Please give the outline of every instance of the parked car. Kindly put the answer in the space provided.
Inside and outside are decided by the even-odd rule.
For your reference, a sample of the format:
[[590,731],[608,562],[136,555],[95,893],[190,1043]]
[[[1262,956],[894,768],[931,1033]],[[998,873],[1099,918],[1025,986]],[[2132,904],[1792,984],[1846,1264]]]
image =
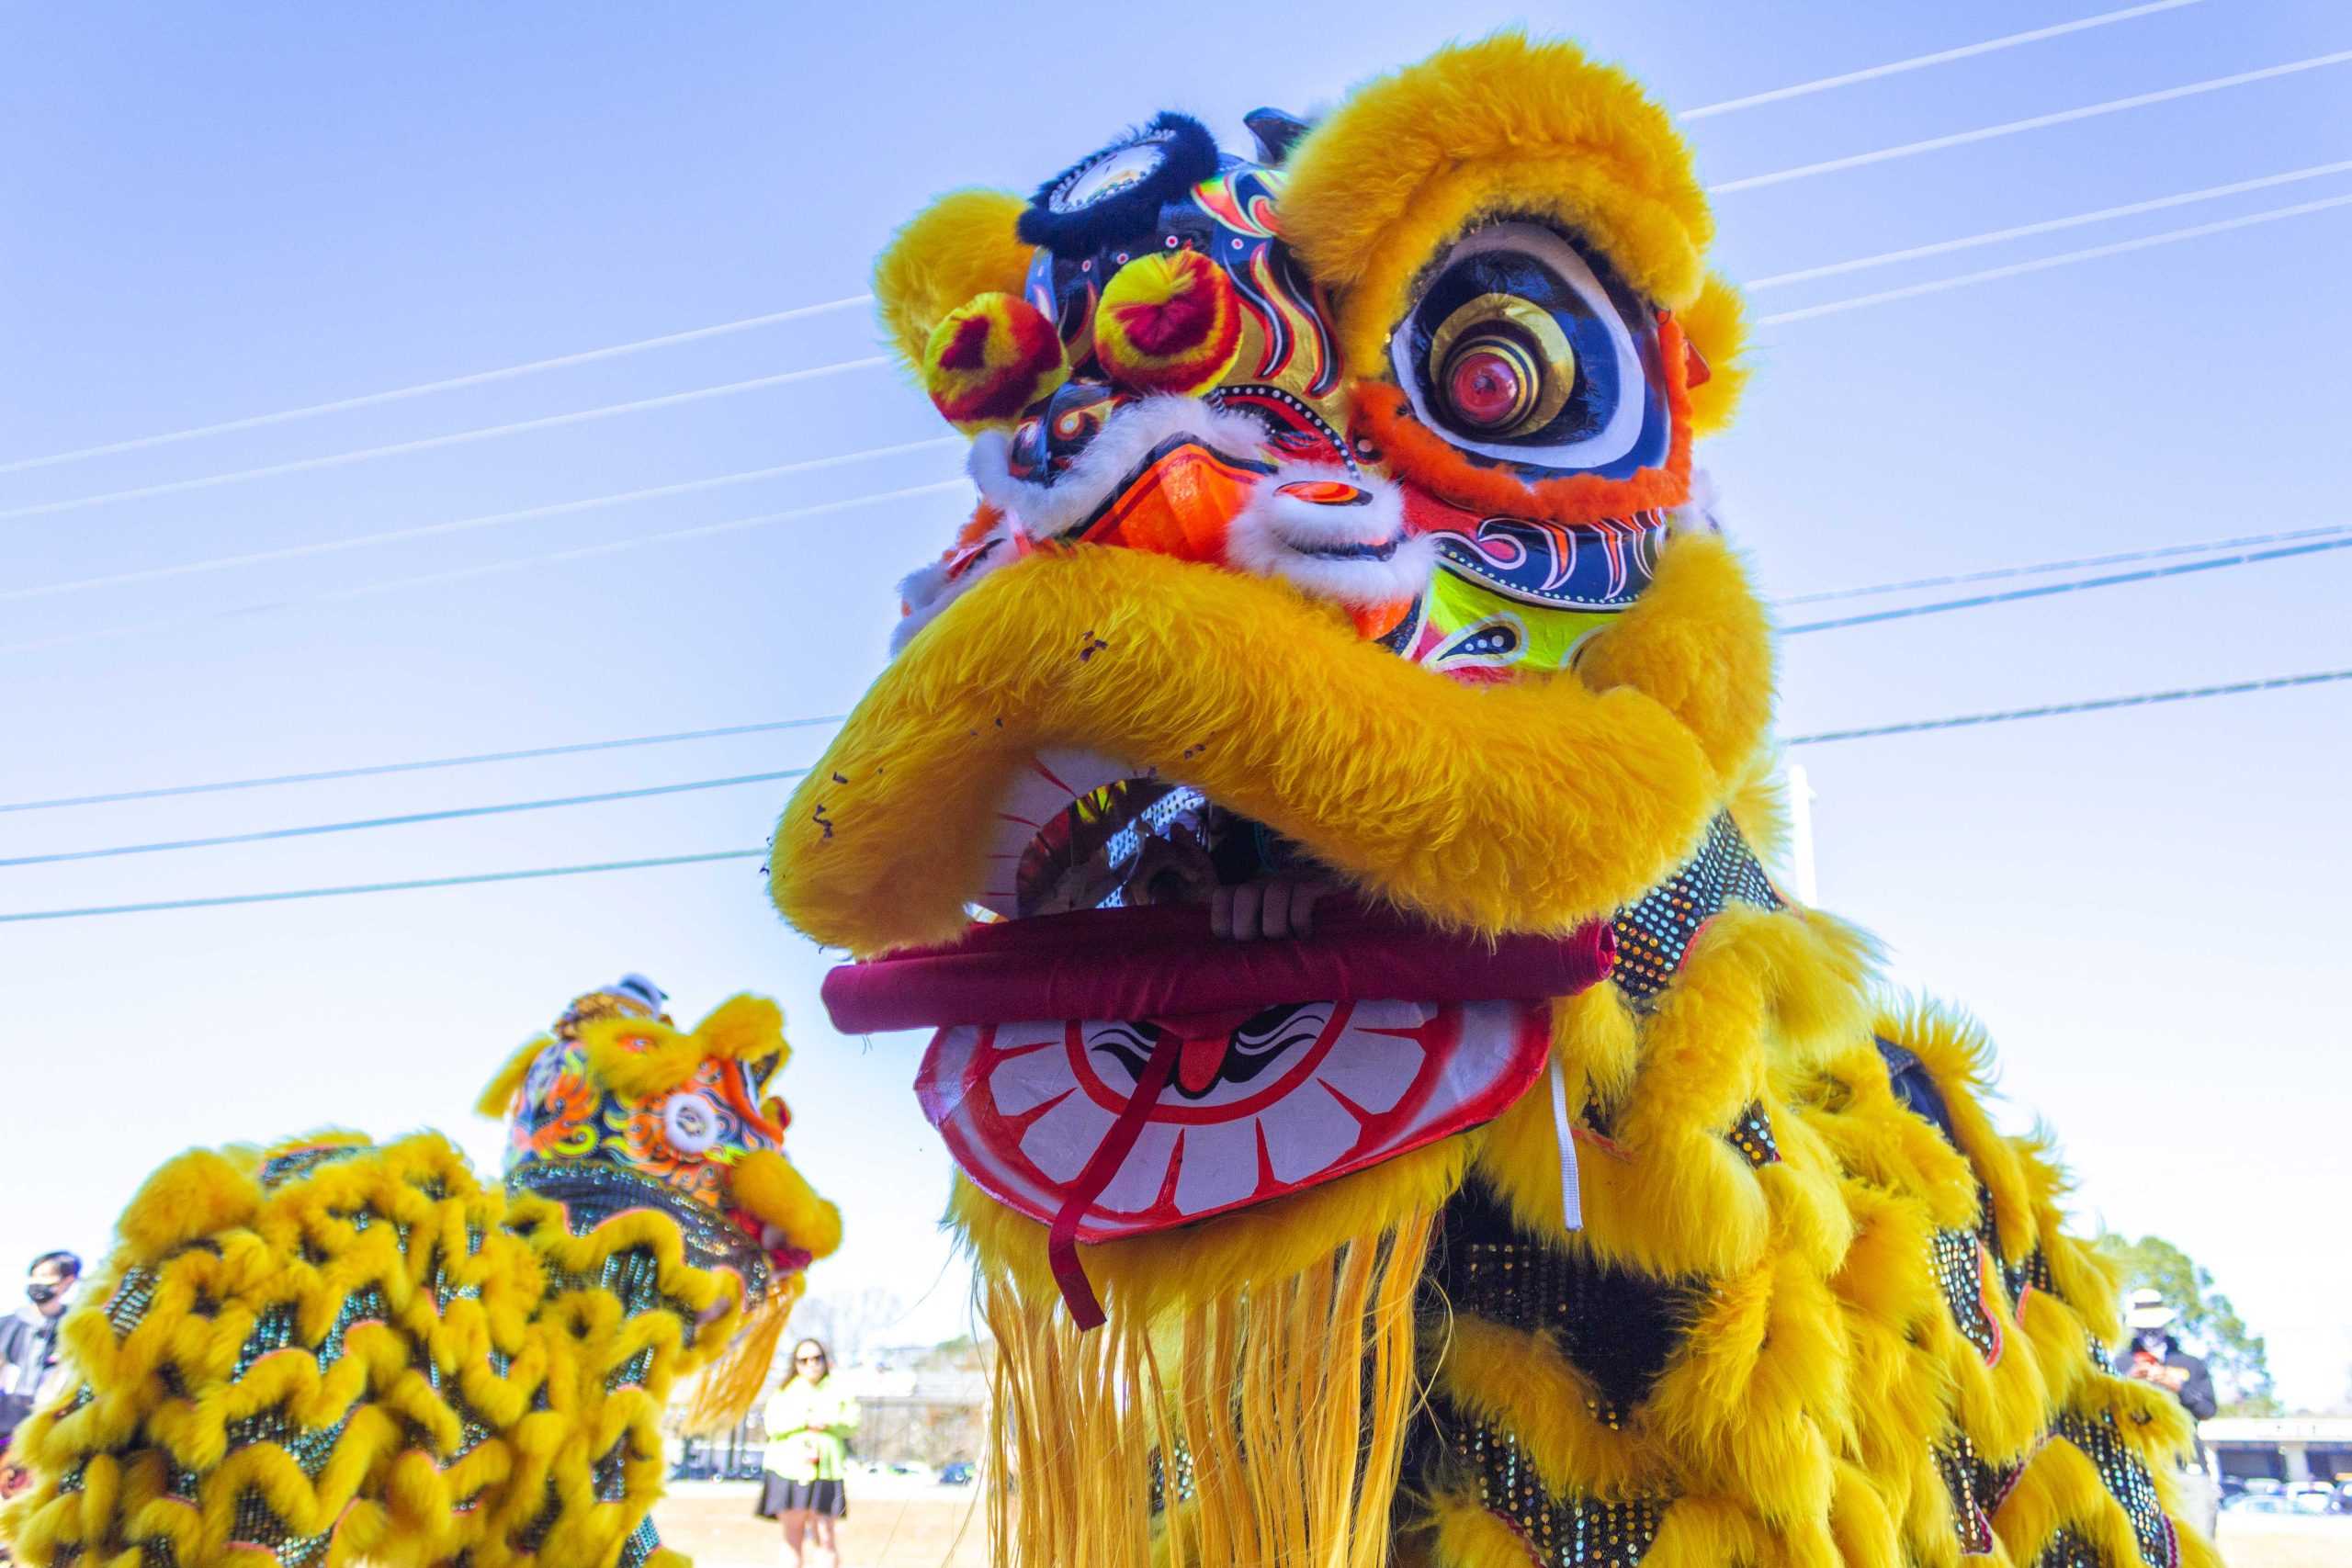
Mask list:
[[958,1461],[946,1463],[941,1467],[937,1479],[938,1483],[944,1485],[963,1485],[971,1483],[975,1475],[974,1466],[970,1462]]
[[2226,1500],[2221,1505],[2223,1511],[2233,1513],[2273,1515],[2288,1515],[2301,1512],[2291,1500],[2282,1494],[2250,1491]]

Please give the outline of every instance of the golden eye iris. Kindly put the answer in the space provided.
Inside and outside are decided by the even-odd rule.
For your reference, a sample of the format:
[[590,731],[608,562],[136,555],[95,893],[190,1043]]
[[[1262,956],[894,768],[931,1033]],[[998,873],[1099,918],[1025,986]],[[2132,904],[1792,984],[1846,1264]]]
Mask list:
[[1489,292],[1468,300],[1453,311],[1431,336],[1428,355],[1432,390],[1455,423],[1479,434],[1515,435],[1541,429],[1556,416],[1576,387],[1576,352],[1550,311],[1517,295]]

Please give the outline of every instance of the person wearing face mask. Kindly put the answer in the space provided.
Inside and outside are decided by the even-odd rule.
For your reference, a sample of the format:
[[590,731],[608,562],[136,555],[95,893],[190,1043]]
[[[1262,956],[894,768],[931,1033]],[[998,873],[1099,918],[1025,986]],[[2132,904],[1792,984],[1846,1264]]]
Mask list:
[[54,1250],[34,1259],[28,1270],[26,1292],[30,1303],[0,1323],[0,1449],[4,1449],[15,1427],[32,1413],[58,1360],[59,1330],[82,1269],[80,1258],[69,1251]]
[[[2157,1290],[2143,1289],[2131,1292],[2124,1317],[2130,1337],[2115,1370],[2121,1374],[2170,1391],[2197,1423],[2214,1417],[2219,1404],[2207,1361],[2185,1350],[2170,1329],[2177,1315]],[[2211,1536],[2218,1515],[2218,1492],[2208,1469],[2206,1451],[2200,1437],[2195,1443],[2193,1462],[2183,1464],[2183,1512]]]

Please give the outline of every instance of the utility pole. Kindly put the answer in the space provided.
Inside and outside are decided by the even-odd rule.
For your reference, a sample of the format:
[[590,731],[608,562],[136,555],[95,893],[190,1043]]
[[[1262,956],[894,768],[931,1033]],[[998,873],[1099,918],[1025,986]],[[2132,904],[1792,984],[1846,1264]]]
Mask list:
[[1806,769],[1800,763],[1789,763],[1785,769],[1791,824],[1790,845],[1791,868],[1797,896],[1805,906],[1814,907],[1818,901],[1812,803],[1817,798],[1811,787]]

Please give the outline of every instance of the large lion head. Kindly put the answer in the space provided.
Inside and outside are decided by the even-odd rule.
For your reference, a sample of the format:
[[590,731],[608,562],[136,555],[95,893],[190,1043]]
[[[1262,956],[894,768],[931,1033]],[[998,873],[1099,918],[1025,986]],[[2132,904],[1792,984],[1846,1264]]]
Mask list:
[[[843,976],[833,1000],[845,1026],[940,1026],[920,1089],[967,1175],[1002,1205],[1092,1243],[1163,1230],[1358,1171],[1490,1118],[1532,1087],[1543,1065],[1541,998],[1578,989],[1608,966],[1593,927],[1690,857],[1761,735],[1769,701],[1764,622],[1692,492],[1691,441],[1727,416],[1737,377],[1737,301],[1702,266],[1711,220],[1668,118],[1627,79],[1566,47],[1499,36],[1363,87],[1317,126],[1260,110],[1254,158],[1222,152],[1197,121],[1164,113],[1019,197],[966,190],[909,223],[876,268],[883,320],[944,414],[971,434],[978,509],[944,560],[909,579],[899,651],[783,815],[771,869],[776,904],[801,931],[864,958],[925,950]],[[1278,953],[1233,948],[1234,935],[1280,938]]]

